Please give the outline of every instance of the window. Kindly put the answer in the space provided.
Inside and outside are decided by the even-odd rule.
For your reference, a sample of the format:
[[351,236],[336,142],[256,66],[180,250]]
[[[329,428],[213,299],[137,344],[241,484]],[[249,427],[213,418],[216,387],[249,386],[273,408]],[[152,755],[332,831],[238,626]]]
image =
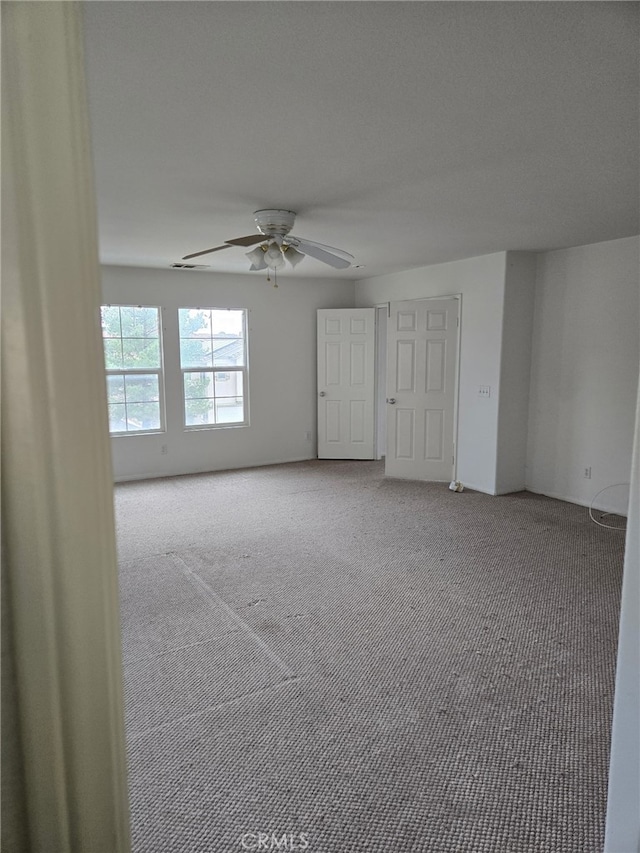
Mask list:
[[209,427],[222,427],[247,423],[247,363],[246,310],[222,309],[180,308],[179,313],[180,345],[180,359],[183,378],[184,404],[184,423],[186,428]]
[[117,306],[110,305],[101,307],[102,330],[105,358],[110,431],[112,435],[163,430],[162,381],[162,363],[160,329],[160,311],[159,307]]

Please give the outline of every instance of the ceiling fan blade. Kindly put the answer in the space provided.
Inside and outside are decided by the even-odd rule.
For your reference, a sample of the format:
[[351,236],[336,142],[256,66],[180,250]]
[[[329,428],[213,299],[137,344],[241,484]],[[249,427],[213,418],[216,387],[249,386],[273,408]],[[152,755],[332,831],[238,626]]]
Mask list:
[[216,247],[206,250],[189,254],[183,257],[182,260],[186,260],[213,252],[223,249],[230,248],[231,246],[227,244]]
[[225,241],[225,244],[217,247],[184,256],[181,260],[186,260],[223,249],[230,248],[233,246],[250,246],[260,242],[264,242],[268,239],[262,234],[258,235],[250,235]]
[[268,240],[267,236],[263,234],[257,235],[250,235],[243,237],[227,240],[226,243],[236,246],[242,246],[244,247],[253,245],[257,243],[264,242]]
[[286,242],[292,241],[303,242],[307,245],[316,247],[337,255],[347,260],[351,261],[355,260],[354,256],[347,251],[311,240],[304,238],[300,238],[293,235],[288,235],[285,239]]
[[337,256],[318,246],[296,238],[295,244],[295,248],[302,253],[327,264],[337,269],[343,269],[348,268],[351,264],[349,260]]

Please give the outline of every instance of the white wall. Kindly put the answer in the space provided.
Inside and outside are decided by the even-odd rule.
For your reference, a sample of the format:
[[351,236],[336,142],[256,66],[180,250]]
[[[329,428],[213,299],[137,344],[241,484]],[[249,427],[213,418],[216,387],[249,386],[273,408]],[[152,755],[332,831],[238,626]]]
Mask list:
[[631,488],[625,556],[612,735],[605,841],[605,853],[626,853],[640,850],[640,817],[638,806],[640,795],[640,652],[638,640],[640,633],[640,392],[636,409],[635,435],[631,476]]
[[[462,294],[459,414],[457,459],[457,479],[468,487],[492,494],[496,492],[498,412],[506,252],[489,255],[362,280],[356,282],[356,303],[359,308],[391,301]],[[478,397],[479,385],[491,386],[491,396],[487,399]]]
[[[115,480],[219,470],[314,458],[316,454],[316,312],[317,308],[352,307],[354,303],[354,283],[349,281],[279,277],[277,290],[261,275],[233,275],[124,267],[102,266],[103,303],[158,305],[163,307],[163,333],[166,353],[165,374],[167,431],[160,434],[118,436],[111,439]],[[248,308],[250,426],[224,429],[185,431],[182,423],[181,382],[178,360],[177,307]],[[163,445],[167,445],[167,455],[160,453]]]
[[[233,468],[315,457],[316,422],[315,311],[321,307],[371,306],[397,300],[462,294],[460,383],[457,478],[469,487],[493,494],[524,488],[585,504],[604,486],[628,480],[633,430],[638,358],[638,237],[540,254],[521,252],[500,253],[353,282],[282,277],[276,290],[261,277],[103,266],[104,302],[163,305],[165,343],[175,362],[167,365],[167,434],[113,438],[114,475],[120,479]],[[177,351],[176,308],[186,306],[247,307],[250,312],[250,427],[186,432],[182,429]],[[604,493],[595,506],[625,512],[628,491],[620,488]],[[533,333],[531,337],[533,263],[536,275]],[[478,385],[491,385],[490,398],[478,398]],[[585,480],[582,469],[592,467],[592,479]],[[169,447],[167,456],[160,453],[163,443]]]
[[[527,489],[588,506],[598,491],[608,485],[629,481],[638,377],[639,347],[639,237],[630,238],[545,253],[538,257],[537,265],[527,469]],[[604,493],[595,503],[598,508],[626,513],[629,489],[617,488]],[[591,466],[592,479],[584,479],[584,468]]]
[[525,484],[530,382],[535,285],[536,255],[530,252],[508,251],[507,256],[504,292],[498,432],[496,494],[504,494],[525,489]]

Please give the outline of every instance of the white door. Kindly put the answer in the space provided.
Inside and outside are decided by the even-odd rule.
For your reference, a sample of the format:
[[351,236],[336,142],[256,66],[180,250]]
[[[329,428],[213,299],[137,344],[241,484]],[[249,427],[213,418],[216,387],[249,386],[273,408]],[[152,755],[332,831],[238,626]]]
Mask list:
[[317,311],[318,395],[318,458],[335,459],[374,459],[375,349],[375,308],[356,309],[322,309]]
[[454,473],[454,443],[455,427],[459,301],[455,298],[407,301],[391,303],[388,325],[387,368],[387,450],[385,472],[388,476],[421,480],[450,481]]

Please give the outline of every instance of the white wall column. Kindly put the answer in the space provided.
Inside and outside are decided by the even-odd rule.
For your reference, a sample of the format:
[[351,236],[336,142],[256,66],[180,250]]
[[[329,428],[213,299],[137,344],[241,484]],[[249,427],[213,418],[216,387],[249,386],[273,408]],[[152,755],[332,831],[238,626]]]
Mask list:
[[506,260],[500,363],[500,391],[498,416],[496,494],[503,494],[523,490],[525,486],[530,383],[536,266],[536,254],[531,252],[508,251]]

